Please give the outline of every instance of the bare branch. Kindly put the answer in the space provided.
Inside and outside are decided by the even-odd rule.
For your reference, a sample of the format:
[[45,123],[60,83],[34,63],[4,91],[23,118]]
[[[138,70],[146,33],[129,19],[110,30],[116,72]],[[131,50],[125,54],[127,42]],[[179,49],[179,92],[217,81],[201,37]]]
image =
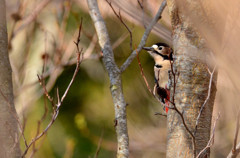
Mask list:
[[141,9],[143,10],[144,8],[143,3],[142,5],[143,1],[141,4],[140,0],[137,0],[138,3]]
[[132,53],[133,49],[132,44],[133,39],[132,36],[132,32],[125,22],[123,20],[119,9],[119,13],[116,12],[112,5],[110,1],[106,0],[106,1],[109,5],[113,11],[116,16],[125,27],[129,33],[130,37],[130,48]]
[[89,12],[95,27],[98,37],[99,44],[102,50],[103,54],[103,62],[106,69],[108,73],[110,81],[110,88],[114,104],[115,110],[115,120],[116,124],[115,129],[116,130],[118,146],[117,151],[117,157],[129,157],[129,142],[127,126],[126,105],[126,103],[124,99],[122,88],[121,77],[121,72],[115,62],[113,52],[110,41],[107,29],[105,23],[99,10],[97,1],[95,0],[87,0],[89,9]]
[[[214,123],[212,133],[207,145],[203,150],[201,150],[197,156],[197,158],[204,157],[204,156],[206,153],[207,150],[213,145],[215,132],[216,124],[218,120],[220,117],[220,112],[219,112],[217,117]],[[203,153],[204,155],[202,155]]]
[[43,0],[42,2],[41,0],[41,4],[40,2],[35,9],[36,10],[31,11],[31,15],[30,13],[27,17],[23,18],[23,23],[14,31],[13,36],[23,29],[35,20],[39,14],[48,4],[48,3],[52,1],[53,0]]
[[234,153],[232,151],[228,154],[227,158],[237,158],[238,154],[239,156],[240,150],[240,142],[238,145],[237,143],[236,149]]
[[142,0],[142,2],[140,2],[140,0],[137,0],[138,3],[142,11],[142,22],[145,29],[146,29],[146,24],[144,16],[145,17],[144,7],[143,3],[145,2],[143,2],[145,0]]
[[[57,104],[54,104],[52,97],[50,97],[50,96],[47,90],[46,91],[46,86],[43,80],[43,78],[39,78],[41,77],[38,75],[39,81],[43,88],[45,94],[49,100],[53,105],[54,106],[53,111],[52,119],[51,120],[47,126],[40,134],[39,129],[39,127],[37,133],[38,135],[34,138],[31,141],[27,146],[27,147],[22,155],[22,157],[26,157],[25,156],[30,148],[30,147],[34,145],[37,140],[38,140],[47,133],[47,132],[53,124],[57,118],[59,113],[59,109],[67,94],[79,70],[80,64],[82,60],[81,56],[82,52],[78,50],[80,49],[78,48],[80,40],[80,32],[77,39],[77,41],[75,43],[77,47],[78,52],[77,53],[77,62],[76,66],[75,71],[71,80],[62,97],[61,96],[61,101],[60,99],[58,89],[57,92],[58,97],[57,95],[58,100]],[[81,25],[79,28],[79,33],[81,30]]]
[[231,151],[228,155],[227,158],[236,158],[240,152],[240,142],[237,146],[238,135],[239,131],[239,124],[240,114],[240,110],[239,110],[237,115],[236,128],[234,140],[233,147]]
[[98,145],[94,158],[97,158],[100,151],[103,137],[104,133],[104,128],[101,133],[101,136],[99,140]]
[[182,121],[185,128],[190,135],[192,139],[193,150],[194,156],[195,158],[196,156],[196,140],[194,134],[191,132],[186,123],[183,115],[183,112],[181,113],[176,106],[174,102],[173,107],[174,105],[174,110],[178,113],[181,118]]
[[162,113],[157,112],[153,115],[158,115],[162,116],[167,117],[167,115]]
[[163,11],[166,6],[166,0],[164,0],[161,5],[157,13],[154,18],[148,26],[143,35],[140,43],[138,46],[137,50],[134,50],[124,63],[121,67],[120,69],[122,73],[123,72],[124,72],[129,65],[130,65],[133,60],[137,55],[137,52],[140,52],[142,48],[145,44],[148,37],[153,27],[161,17],[161,15]]
[[148,82],[144,74],[142,66],[138,55],[139,54],[136,49],[137,54],[137,58],[138,62],[141,72],[141,74],[149,91],[152,95],[153,93],[153,92],[150,87]]
[[240,111],[238,111],[237,119],[236,124],[236,128],[234,142],[232,151],[234,154],[236,150],[237,138],[238,140],[239,127],[239,123]]
[[[82,60],[83,60],[82,49],[80,51],[79,46],[80,39],[82,24],[82,19],[79,27],[79,32],[77,40],[77,42],[75,42],[77,49],[78,52],[76,53],[78,54],[77,59],[77,63],[75,71],[73,76],[66,90],[61,98],[60,102],[59,103],[63,102],[63,101],[65,98],[73,82],[74,81],[77,74],[79,70],[79,66],[80,66]],[[82,58],[81,57],[82,54]]]
[[209,86],[207,98],[205,100],[202,106],[201,107],[200,111],[196,120],[195,128],[194,133],[194,137],[196,134],[200,118],[204,108],[206,104],[210,98],[211,91],[213,79],[214,74],[216,67],[216,65],[215,65],[213,70],[211,73],[209,69],[208,70],[210,74]]

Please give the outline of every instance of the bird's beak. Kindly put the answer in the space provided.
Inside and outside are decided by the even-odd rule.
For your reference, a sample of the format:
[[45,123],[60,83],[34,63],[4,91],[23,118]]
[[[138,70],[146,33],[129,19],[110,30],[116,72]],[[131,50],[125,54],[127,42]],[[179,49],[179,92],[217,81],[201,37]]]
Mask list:
[[151,47],[143,47],[143,49],[149,51],[153,51],[155,49]]

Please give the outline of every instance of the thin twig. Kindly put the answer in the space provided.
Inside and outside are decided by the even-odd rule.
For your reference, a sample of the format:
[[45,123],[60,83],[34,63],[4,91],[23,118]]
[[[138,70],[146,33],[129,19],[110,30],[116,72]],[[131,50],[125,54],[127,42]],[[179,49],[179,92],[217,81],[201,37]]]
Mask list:
[[194,157],[196,157],[196,140],[194,134],[191,132],[186,123],[183,115],[183,111],[182,114],[178,109],[175,104],[173,104],[174,108],[174,109],[179,115],[180,116],[184,126],[187,131],[190,135],[192,139],[192,140],[193,149]]
[[99,140],[96,152],[94,158],[97,158],[100,151],[103,137],[104,133],[104,128],[101,133],[101,136]]
[[142,0],[142,4],[140,1],[141,0],[137,0],[138,3],[142,11],[142,22],[145,29],[146,29],[146,24],[144,16],[145,17],[144,7],[143,2],[144,4],[143,0]]
[[140,61],[138,54],[139,54],[136,49],[137,54],[137,58],[139,67],[140,67],[141,74],[144,80],[149,92],[152,94],[153,94],[153,92],[150,87],[146,78],[144,74],[143,68]]
[[153,115],[158,115],[162,116],[167,117],[167,115],[162,113],[157,112]]
[[213,70],[211,73],[209,69],[208,70],[210,74],[210,78],[208,92],[207,98],[205,100],[202,106],[201,107],[200,111],[196,120],[195,128],[194,133],[194,137],[196,134],[200,118],[202,114],[204,108],[206,104],[210,98],[211,91],[213,79],[214,73],[216,69],[216,65],[215,65]]
[[236,127],[234,140],[233,145],[233,147],[231,151],[228,155],[227,158],[236,158],[240,152],[240,142],[237,146],[238,135],[239,131],[239,123],[240,115],[240,111],[239,109],[237,116]]
[[[48,111],[47,102],[47,95],[45,95],[44,98],[44,112],[40,120],[38,121],[37,126],[36,136],[34,137],[37,137],[38,136],[40,132],[40,128],[42,123],[45,119],[47,116]],[[43,87],[47,87],[45,85],[45,80],[43,79],[43,75],[45,71],[46,64],[48,59],[48,55],[46,55],[47,53],[47,45],[46,47],[47,42],[46,37],[48,36],[45,36],[45,54],[43,55],[44,57],[42,58],[43,60],[42,72],[41,77],[41,81],[38,81],[42,83]],[[33,146],[32,144],[33,147],[32,152],[30,156],[31,157],[33,157],[35,153],[36,153],[38,149],[36,147],[36,142],[33,142]],[[54,104],[52,102],[52,104],[54,108]],[[47,91],[48,97],[49,95]],[[39,75],[38,78],[40,79]],[[46,88],[45,89],[46,91]]]
[[106,1],[109,5],[116,16],[125,27],[129,33],[130,37],[130,45],[131,53],[133,51],[132,42],[133,40],[132,35],[132,31],[131,30],[123,20],[119,9],[119,13],[116,12],[112,5],[110,1],[106,0]]
[[237,115],[236,128],[235,134],[233,147],[232,152],[235,153],[236,149],[237,142],[239,130],[239,120],[240,114],[240,110],[239,110]]
[[[214,123],[212,133],[207,145],[206,146],[205,148],[200,151],[196,158],[204,157],[205,156],[206,152],[204,151],[206,151],[213,145],[215,132],[216,124],[218,120],[220,117],[220,112],[219,112],[217,117]],[[202,155],[203,153],[204,155]]]
[[137,50],[134,50],[131,54],[123,64],[120,69],[122,73],[123,72],[124,72],[129,65],[130,65],[133,60],[137,55],[137,52],[140,52],[142,48],[145,44],[148,37],[153,27],[161,17],[161,15],[163,11],[166,6],[166,0],[164,0],[161,5],[157,13],[154,18],[148,26],[143,35],[140,43],[138,46]]
[[144,9],[143,4],[142,5],[143,1],[141,4],[140,0],[137,0],[137,1],[139,5],[142,10]]
[[[46,90],[46,85],[42,83],[45,83],[41,81],[44,80],[38,76],[40,83],[42,86],[45,94],[49,99],[55,106],[53,113],[52,118],[48,125],[47,126],[43,131],[34,138],[31,141],[27,146],[27,147],[22,155],[22,157],[26,157],[25,156],[32,145],[43,136],[44,136],[53,124],[57,118],[59,113],[59,109],[67,94],[79,70],[80,64],[82,60],[81,60],[82,58],[80,57],[82,53],[82,48],[80,52],[78,47],[80,40],[80,32],[77,39],[77,42],[75,42],[75,43],[77,47],[78,52],[77,53],[77,62],[76,66],[75,71],[71,80],[62,97],[60,101],[59,92],[57,92],[58,97],[57,95],[58,100],[57,104],[54,104],[53,100],[50,96],[48,92]],[[79,33],[81,30],[81,25],[79,28]],[[82,23],[81,24],[82,26]]]
[[48,4],[48,3],[52,1],[53,0],[42,0],[44,1],[40,1],[42,2],[38,4],[36,8],[32,11],[31,12],[28,16],[24,17],[23,20],[22,24],[14,31],[12,36],[16,35],[16,34],[27,26],[34,21],[41,12]]

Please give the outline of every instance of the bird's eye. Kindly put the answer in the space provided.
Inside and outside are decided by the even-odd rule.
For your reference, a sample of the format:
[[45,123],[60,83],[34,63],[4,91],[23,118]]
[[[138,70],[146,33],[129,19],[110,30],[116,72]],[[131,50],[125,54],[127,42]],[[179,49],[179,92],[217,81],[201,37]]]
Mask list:
[[162,46],[161,47],[160,45],[159,50],[162,50]]

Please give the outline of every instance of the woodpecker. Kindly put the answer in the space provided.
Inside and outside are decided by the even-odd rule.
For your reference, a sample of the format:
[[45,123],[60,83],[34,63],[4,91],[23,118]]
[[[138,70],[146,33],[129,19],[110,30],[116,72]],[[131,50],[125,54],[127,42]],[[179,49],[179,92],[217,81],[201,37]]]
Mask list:
[[169,106],[170,92],[170,88],[168,83],[168,79],[169,73],[171,69],[171,63],[169,62],[173,61],[173,50],[167,44],[163,43],[157,43],[149,47],[143,47],[144,50],[148,50],[147,51],[153,58],[155,62],[154,69],[155,86],[154,87],[153,93],[157,92],[158,95],[162,103],[166,105],[165,109],[166,113],[168,113],[168,109],[167,106]]

